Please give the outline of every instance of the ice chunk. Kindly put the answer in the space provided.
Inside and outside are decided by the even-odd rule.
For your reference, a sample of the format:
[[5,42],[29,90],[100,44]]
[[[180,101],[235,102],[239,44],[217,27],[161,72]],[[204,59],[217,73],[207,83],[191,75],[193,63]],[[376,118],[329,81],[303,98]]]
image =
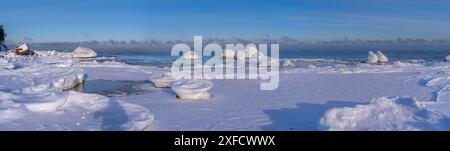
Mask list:
[[429,110],[421,106],[420,103],[416,99],[407,97],[392,97],[390,98],[384,97],[372,99],[369,104],[352,107],[336,108],[328,110],[322,119],[320,123],[325,126],[329,127],[329,130],[352,130],[363,131],[372,130],[376,131],[381,130],[438,130],[443,129],[446,123],[440,123],[448,118],[441,114]]
[[225,49],[223,53],[223,58],[226,59],[234,59],[235,57],[235,51],[234,51],[230,49]]
[[236,51],[236,59],[238,60],[242,60],[246,59],[246,52],[244,51]]
[[179,80],[179,79],[172,76],[171,74],[167,73],[168,74],[164,74],[162,77],[149,79],[154,83],[155,87],[162,88],[167,88],[171,87],[172,84],[178,80]]
[[212,88],[213,84],[211,81],[205,80],[181,80],[172,84],[172,88],[180,99],[187,100],[198,100],[207,99],[211,97],[211,96],[208,92],[209,89]]
[[371,51],[369,51],[368,54],[368,63],[371,64],[377,64],[378,62],[378,58],[376,54],[375,54]]
[[52,82],[53,89],[54,88],[58,90],[67,90],[74,87],[79,84],[84,82],[84,80],[86,76],[86,74],[82,73],[76,73],[72,75],[68,75]]
[[381,64],[387,64],[388,62],[388,58],[380,51],[375,52],[378,54],[376,54],[378,58],[378,63]]
[[253,46],[250,46],[246,48],[245,53],[246,58],[254,57],[254,56],[258,55],[258,51],[259,52],[257,48]]
[[97,55],[97,53],[93,50],[89,48],[79,47],[77,48],[73,51],[73,57],[76,58],[95,58]]
[[33,85],[28,87],[22,88],[22,92],[25,93],[29,94],[40,93],[51,91],[62,91],[70,89],[81,83],[83,83],[87,76],[85,72],[82,70],[73,70],[75,69],[63,70],[59,69],[52,73],[50,71],[47,76],[47,74],[43,74],[36,77],[36,78],[41,77],[38,83],[33,84]]
[[183,56],[184,59],[198,59],[199,57],[194,51],[190,51],[185,54]]
[[280,64],[278,59],[275,59],[265,55],[263,53],[259,53],[258,56],[258,64],[262,64],[264,63],[269,66],[279,66]]
[[297,66],[290,60],[288,59],[284,61],[283,60],[282,66],[285,67],[291,67],[292,68]]

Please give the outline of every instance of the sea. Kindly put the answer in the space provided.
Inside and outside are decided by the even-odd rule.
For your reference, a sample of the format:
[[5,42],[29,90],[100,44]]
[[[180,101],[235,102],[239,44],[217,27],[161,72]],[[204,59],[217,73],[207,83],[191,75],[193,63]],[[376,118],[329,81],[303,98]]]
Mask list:
[[[280,61],[291,59],[299,61],[305,62],[305,64],[311,63],[316,65],[343,64],[348,64],[348,65],[360,63],[364,63],[367,59],[368,55],[368,51],[364,50],[332,50],[328,51],[324,50],[321,51],[317,50],[303,50],[299,51],[280,51],[279,56]],[[146,52],[118,53],[99,52],[99,56],[114,58],[117,61],[122,62],[133,65],[142,65],[160,66],[162,67],[169,66],[180,56],[171,56],[169,52],[165,53],[157,52],[159,53]],[[446,56],[450,55],[450,51],[411,51],[404,50],[400,51],[382,51],[384,55],[388,57],[391,62],[398,61],[413,63],[429,63],[440,62],[445,61]],[[204,61],[208,60],[208,57],[203,57]]]

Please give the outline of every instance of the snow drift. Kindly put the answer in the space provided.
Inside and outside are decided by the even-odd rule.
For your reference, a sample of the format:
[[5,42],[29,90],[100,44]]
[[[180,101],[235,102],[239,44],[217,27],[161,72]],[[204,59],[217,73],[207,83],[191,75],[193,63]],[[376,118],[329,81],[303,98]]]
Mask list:
[[327,111],[321,120],[321,124],[329,128],[328,130],[347,131],[378,131],[425,130],[449,130],[450,124],[442,122],[449,118],[439,113],[437,113],[429,110],[421,106],[419,101],[413,98],[405,97],[382,97],[373,99],[369,104],[363,105],[357,105],[354,107],[334,108]]

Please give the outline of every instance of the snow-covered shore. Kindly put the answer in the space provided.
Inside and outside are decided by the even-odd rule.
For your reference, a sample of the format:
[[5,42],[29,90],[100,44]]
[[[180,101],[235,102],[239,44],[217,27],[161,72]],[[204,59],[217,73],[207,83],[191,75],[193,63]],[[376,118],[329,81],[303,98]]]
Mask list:
[[273,91],[260,91],[258,80],[211,80],[214,86],[208,91],[213,97],[200,101],[181,101],[170,88],[151,88],[152,92],[133,95],[122,95],[113,97],[63,90],[79,83],[92,80],[116,80],[141,81],[150,79],[171,71],[167,68],[130,65],[113,61],[80,62],[72,60],[70,53],[47,51],[37,51],[38,57],[27,57],[7,55],[0,59],[0,130],[450,130],[450,71],[450,63],[435,63],[431,64],[396,62],[386,65],[372,65],[360,63],[353,66],[338,64],[318,67],[314,66],[302,67],[294,59],[292,63],[299,67],[281,68],[279,88]]

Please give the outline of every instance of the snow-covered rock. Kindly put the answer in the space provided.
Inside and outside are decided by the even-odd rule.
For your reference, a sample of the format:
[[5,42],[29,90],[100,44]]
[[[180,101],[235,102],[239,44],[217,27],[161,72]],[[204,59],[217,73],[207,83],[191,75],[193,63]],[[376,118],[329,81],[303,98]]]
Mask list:
[[230,49],[225,49],[223,53],[223,58],[226,59],[234,59],[235,57],[235,51],[234,51]]
[[21,44],[16,47],[16,49],[15,53],[18,55],[28,55],[30,54],[30,50],[27,44],[25,43]]
[[378,58],[378,63],[381,64],[387,64],[388,63],[388,59],[381,51],[377,51],[376,54]]
[[73,52],[73,57],[76,58],[95,58],[97,55],[97,53],[93,50],[89,48],[81,47],[77,47]]
[[448,117],[430,110],[421,106],[419,101],[413,98],[405,97],[382,97],[373,99],[369,104],[363,105],[357,105],[353,107],[336,108],[328,110],[320,122],[324,126],[329,127],[329,130],[353,130],[360,131],[401,130],[435,130],[448,129],[449,127],[448,123],[442,123],[442,119],[448,119]]
[[288,67],[293,68],[297,66],[290,60],[288,59],[286,60],[284,60],[282,64],[283,67]]
[[369,51],[368,54],[368,59],[367,63],[372,64],[377,64],[378,62],[378,56],[376,54],[371,51]]
[[155,87],[160,88],[170,88],[173,83],[179,80],[179,79],[174,77],[169,73],[167,73],[162,76],[157,78],[151,78],[150,80],[154,83]]
[[208,90],[212,88],[213,84],[211,81],[205,80],[181,80],[172,84],[171,88],[177,95],[180,99],[187,100],[202,100],[210,98],[211,96],[208,92]]

